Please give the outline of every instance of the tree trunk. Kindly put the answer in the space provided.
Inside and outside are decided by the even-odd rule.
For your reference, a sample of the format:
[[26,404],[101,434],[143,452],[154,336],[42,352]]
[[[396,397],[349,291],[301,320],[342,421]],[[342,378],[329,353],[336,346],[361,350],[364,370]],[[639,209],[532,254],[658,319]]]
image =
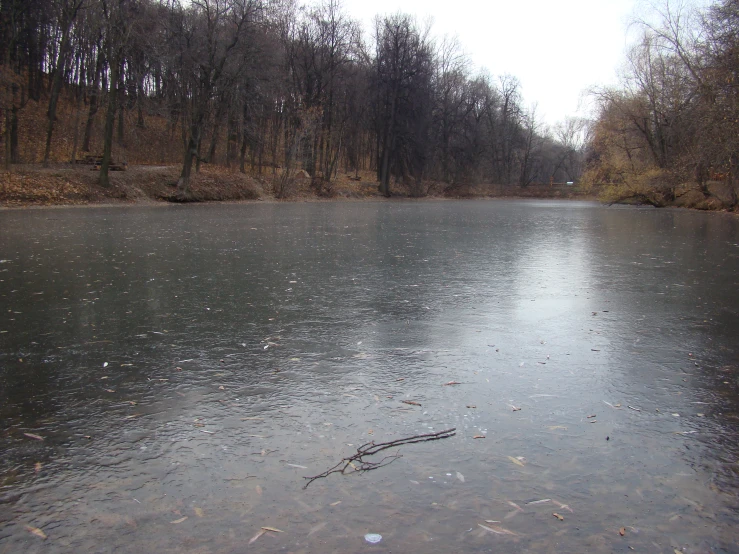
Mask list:
[[90,103],[87,121],[86,124],[82,147],[82,151],[89,152],[90,148],[90,142],[94,118],[98,110],[98,102],[100,83],[103,64],[103,52],[101,47],[98,52],[96,64],[94,82],[90,94]]
[[5,153],[4,168],[8,173],[11,169],[11,142],[10,138],[11,122],[11,110],[7,109],[5,111]]
[[195,167],[196,173],[200,172],[202,158],[201,156],[202,142],[203,141],[198,138],[195,156]]
[[[11,139],[12,117],[11,112],[12,110],[6,107],[5,114],[5,134],[4,138],[5,142],[5,153],[4,166],[5,170],[9,172],[11,168]],[[10,80],[8,80],[6,87],[6,94],[8,98],[11,98],[13,108],[15,108],[15,94]],[[10,47],[6,47],[4,63],[6,70],[10,71]]]
[[187,201],[192,199],[189,189],[193,163],[194,159],[199,158],[199,153],[203,124],[205,117],[205,113],[198,108],[195,108],[189,134],[187,138],[184,154],[183,166],[181,174],[177,184],[177,190],[176,199],[180,201]]
[[118,114],[117,137],[117,141],[120,145],[124,143],[124,117],[126,93],[126,87],[121,74],[119,78],[117,98],[118,102]]
[[382,159],[379,165],[379,171],[380,183],[379,190],[382,195],[386,197],[390,197],[390,189],[389,185],[390,167],[391,156],[395,141],[395,133],[396,105],[399,86],[396,82],[393,87],[391,94],[389,109],[389,120],[385,132],[383,144]]
[[14,104],[11,110],[10,144],[10,157],[11,163],[15,164],[19,163],[18,144],[18,112],[19,108]]
[[240,173],[246,173],[245,166],[245,160],[247,145],[247,141],[246,132],[242,133],[242,138],[240,150]]
[[109,167],[111,162],[113,137],[115,124],[115,117],[117,109],[117,91],[120,69],[120,64],[117,56],[114,56],[111,65],[111,77],[110,82],[111,86],[106,113],[104,136],[104,146],[103,157],[100,170],[99,183],[101,187],[110,187],[109,174]]
[[79,93],[76,95],[78,96],[75,108],[74,128],[73,135],[73,148],[71,157],[70,161],[71,165],[76,163],[77,153],[79,138],[79,124],[81,108],[81,94]]
[[145,96],[143,84],[140,80],[137,86],[137,121],[136,126],[140,129],[145,129],[145,123],[142,104]]
[[209,163],[215,163],[215,159],[217,147],[223,116],[225,102],[221,100],[218,105],[216,112],[210,144],[208,152],[207,161]]
[[177,193],[176,198],[181,201],[187,200],[191,199],[189,188],[193,162],[193,158],[197,157],[198,142],[195,136],[195,132],[194,130],[189,139],[184,155],[183,166],[181,174],[177,184]]
[[65,24],[63,29],[59,53],[52,83],[48,113],[48,124],[45,151],[42,165],[47,166],[49,160],[53,133],[56,116],[58,101],[61,89],[64,70],[66,63],[66,55],[69,32],[69,24]]
[[117,138],[117,142],[122,145],[124,141],[124,107],[122,103],[119,107],[118,112]]

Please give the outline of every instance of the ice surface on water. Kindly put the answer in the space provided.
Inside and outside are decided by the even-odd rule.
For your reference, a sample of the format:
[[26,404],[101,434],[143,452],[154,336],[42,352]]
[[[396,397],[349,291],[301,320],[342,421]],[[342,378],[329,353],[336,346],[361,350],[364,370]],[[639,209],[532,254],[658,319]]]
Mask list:
[[[613,552],[628,546],[651,552],[655,543],[684,551],[735,551],[736,505],[737,413],[737,292],[736,220],[717,214],[606,208],[589,204],[509,201],[217,206],[5,212],[0,219],[0,302],[5,307],[0,320],[0,505],[0,551],[98,551],[102,543],[120,552],[238,551],[257,534],[253,548],[334,551],[358,550],[369,522],[400,552],[547,551],[554,540],[562,551]],[[456,426],[454,438],[404,446],[391,464],[371,472],[318,479],[304,491],[305,477],[321,473],[372,440],[378,443]]]

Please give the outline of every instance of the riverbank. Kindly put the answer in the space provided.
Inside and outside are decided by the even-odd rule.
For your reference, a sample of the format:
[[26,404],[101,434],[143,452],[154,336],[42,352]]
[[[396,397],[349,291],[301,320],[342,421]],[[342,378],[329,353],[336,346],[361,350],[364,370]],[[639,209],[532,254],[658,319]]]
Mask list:
[[[117,171],[110,174],[111,187],[103,188],[98,185],[98,172],[86,165],[55,164],[46,168],[36,165],[14,166],[12,172],[0,174],[0,207],[19,207],[53,205],[144,204],[168,203],[174,199],[180,167],[173,165],[147,165],[129,166],[126,171]],[[271,171],[261,174],[243,174],[235,170],[206,165],[192,177],[191,190],[194,201],[202,202],[219,201],[336,200],[381,199],[373,171],[339,175],[331,184],[315,185],[304,171],[285,181],[280,173]],[[554,187],[534,185],[526,187],[512,187],[487,184],[451,187],[442,183],[426,183],[421,190],[411,190],[401,184],[392,184],[393,196],[401,198],[506,198],[595,199],[595,194],[575,187]]]

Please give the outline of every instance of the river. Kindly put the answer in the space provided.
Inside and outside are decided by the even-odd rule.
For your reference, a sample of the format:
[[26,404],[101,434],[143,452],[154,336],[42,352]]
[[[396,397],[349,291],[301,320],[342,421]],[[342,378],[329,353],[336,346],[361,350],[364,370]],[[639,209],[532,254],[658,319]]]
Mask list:
[[[0,211],[0,553],[33,552],[315,552],[630,552],[739,552],[739,219],[728,214],[602,206],[585,202],[529,201],[403,201],[45,209]],[[401,454],[384,468],[308,481],[370,441],[379,443],[455,428],[455,436],[388,450],[365,461]],[[366,540],[367,533],[383,536],[375,545]]]

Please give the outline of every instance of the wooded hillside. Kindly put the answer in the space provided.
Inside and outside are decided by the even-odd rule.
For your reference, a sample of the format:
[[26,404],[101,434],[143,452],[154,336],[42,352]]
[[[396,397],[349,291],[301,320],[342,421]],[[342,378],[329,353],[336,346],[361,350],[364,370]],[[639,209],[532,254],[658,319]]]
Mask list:
[[378,17],[367,34],[343,10],[338,0],[325,0],[305,7],[292,0],[1,0],[0,87],[5,164],[67,162],[92,154],[102,156],[100,183],[107,186],[110,163],[181,163],[178,196],[187,199],[191,174],[204,162],[259,173],[280,167],[277,195],[289,195],[291,180],[298,171],[307,172],[319,194],[339,172],[373,171],[385,196],[398,182],[413,195],[424,196],[429,179],[451,188],[486,183],[512,185],[575,180],[581,172],[582,122],[572,119],[550,131],[537,119],[535,110],[523,107],[519,82],[512,76],[493,77],[475,72],[457,40],[436,37],[405,13]]

